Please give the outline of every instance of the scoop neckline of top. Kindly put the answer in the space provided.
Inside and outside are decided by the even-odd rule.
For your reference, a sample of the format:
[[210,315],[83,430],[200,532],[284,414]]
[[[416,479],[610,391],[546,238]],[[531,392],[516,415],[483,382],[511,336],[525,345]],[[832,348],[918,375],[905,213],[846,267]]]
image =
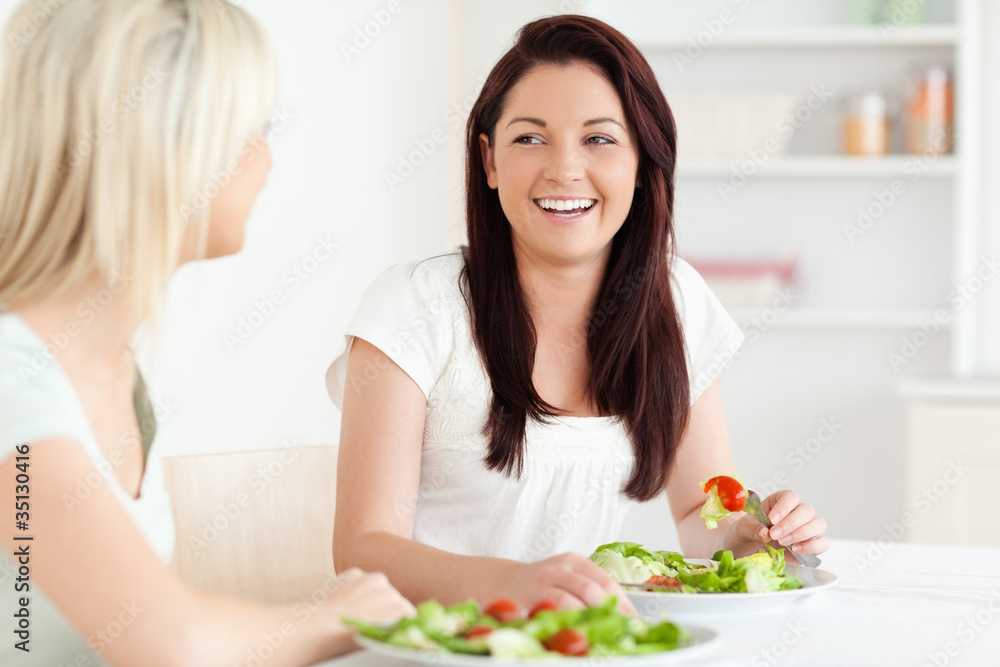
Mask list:
[[[57,358],[53,356],[50,360],[59,374],[61,381],[66,384],[76,404],[75,407],[86,426],[92,443],[101,458],[101,462],[110,464],[107,455],[101,448],[85,410],[73,384],[62,365]],[[143,471],[139,482],[138,495],[134,496],[122,485],[116,474],[110,475],[111,481],[130,501],[136,503],[142,501],[148,494],[144,493],[148,476],[150,455],[144,452]],[[31,337],[36,344],[35,347],[44,351],[47,343],[43,337],[28,324],[20,314],[12,310],[0,310],[0,317],[10,317],[13,322]],[[85,447],[84,443],[79,443],[81,447]],[[137,366],[137,373],[142,376]]]
[[571,416],[554,416],[553,419],[561,421],[569,425],[578,426],[582,427],[587,426],[599,427],[612,425],[618,422],[620,418],[613,416],[597,416],[593,417]]

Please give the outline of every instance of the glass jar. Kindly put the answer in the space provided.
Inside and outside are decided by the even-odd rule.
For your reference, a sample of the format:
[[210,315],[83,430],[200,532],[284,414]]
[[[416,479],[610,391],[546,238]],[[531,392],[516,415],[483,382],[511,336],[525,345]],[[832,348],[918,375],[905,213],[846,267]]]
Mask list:
[[869,156],[885,155],[889,152],[890,132],[886,98],[881,92],[873,91],[851,98],[848,102],[843,128],[843,150],[846,155]]
[[926,71],[919,81],[907,104],[905,143],[905,150],[910,154],[938,153],[951,153],[953,149],[953,89],[948,71],[942,67],[932,67]]

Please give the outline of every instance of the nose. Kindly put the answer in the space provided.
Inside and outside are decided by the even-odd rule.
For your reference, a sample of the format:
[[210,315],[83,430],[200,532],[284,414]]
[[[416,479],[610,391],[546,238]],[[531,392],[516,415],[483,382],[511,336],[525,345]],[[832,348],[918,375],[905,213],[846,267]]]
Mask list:
[[553,146],[546,165],[544,175],[547,179],[560,184],[570,183],[582,179],[585,172],[584,165],[584,156],[579,147],[571,144],[565,144],[561,146]]

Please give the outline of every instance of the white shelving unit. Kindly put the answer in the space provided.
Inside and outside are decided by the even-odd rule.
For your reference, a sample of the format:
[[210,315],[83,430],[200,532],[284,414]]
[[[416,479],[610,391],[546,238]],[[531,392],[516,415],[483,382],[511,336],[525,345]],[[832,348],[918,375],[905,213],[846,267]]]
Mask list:
[[[865,179],[879,177],[896,177],[904,172],[905,168],[921,156],[903,155],[893,155],[869,158],[834,155],[823,155],[789,156],[773,157],[758,167],[755,176],[780,178],[820,178],[824,177]],[[728,177],[733,168],[735,158],[705,158],[681,161],[678,166],[677,178],[693,178],[708,179]],[[955,175],[958,163],[954,156],[942,155],[928,161],[922,177],[949,178]]]
[[[747,307],[729,308],[730,315],[744,328],[755,326],[784,329],[836,331],[904,331],[913,330],[915,322],[934,320],[937,311],[927,310],[884,310],[862,309],[808,308],[791,308],[785,313],[763,319],[761,310]],[[950,321],[941,325],[941,329],[950,330],[952,326]]]
[[[944,64],[953,71],[956,139],[955,154],[937,156],[916,179],[906,178],[906,166],[920,157],[898,153],[872,159],[838,155],[841,107],[827,103],[793,136],[786,152],[770,155],[734,193],[721,197],[718,183],[726,183],[746,156],[678,159],[676,213],[680,255],[704,261],[764,261],[796,257],[799,271],[794,304],[782,314],[764,307],[732,307],[730,313],[748,333],[746,344],[727,368],[724,383],[727,419],[739,468],[749,483],[767,486],[779,471],[826,516],[834,536],[875,539],[909,507],[910,490],[928,482],[919,476],[935,471],[936,460],[902,465],[929,447],[908,440],[907,424],[916,424],[905,408],[923,385],[931,393],[974,371],[977,345],[975,303],[954,309],[951,291],[973,275],[982,258],[979,248],[983,165],[984,0],[928,0],[928,24],[887,29],[849,24],[846,2],[778,0],[752,5],[741,14],[728,2],[685,3],[680,0],[592,0],[592,11],[635,39],[656,72],[669,102],[676,95],[786,94],[823,83],[843,97],[878,88],[905,99],[905,79],[931,64]],[[906,182],[906,193],[859,240],[847,239],[842,229],[898,178]],[[800,470],[788,461],[829,417],[843,424],[843,430]],[[843,502],[843,483],[867,490],[863,502]],[[734,17],[720,34],[706,32],[728,10]],[[996,398],[996,383],[974,395]],[[928,518],[921,539],[936,532]],[[927,327],[944,310],[947,320]],[[650,516],[626,526],[636,531]],[[900,352],[912,342],[917,354]]]
[[[960,33],[954,25],[924,25],[883,29],[876,27],[858,26],[812,27],[790,30],[744,30],[734,29],[721,34],[710,46],[715,49],[762,49],[873,48],[877,49],[903,47],[954,46]],[[637,45],[645,51],[656,50],[682,50],[690,45],[689,35],[665,35],[637,40]]]

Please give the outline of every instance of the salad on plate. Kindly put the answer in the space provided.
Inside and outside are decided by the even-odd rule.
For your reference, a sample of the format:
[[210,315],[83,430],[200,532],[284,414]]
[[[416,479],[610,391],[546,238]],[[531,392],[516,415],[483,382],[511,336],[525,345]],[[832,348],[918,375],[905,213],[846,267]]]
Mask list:
[[599,656],[620,656],[661,653],[684,647],[692,642],[687,630],[668,621],[654,623],[618,612],[616,598],[610,595],[601,606],[575,610],[559,610],[551,601],[542,601],[526,615],[512,600],[500,599],[483,609],[473,600],[447,608],[432,599],[417,606],[417,615],[386,626],[375,626],[352,620],[345,621],[356,628],[361,636],[387,645],[430,652],[478,655],[504,659]]
[[729,550],[717,552],[709,561],[689,562],[679,553],[667,551],[650,551],[633,542],[616,542],[598,547],[589,558],[619,582],[649,585],[648,591],[685,594],[696,593],[761,593],[791,590],[802,588],[802,581],[795,576],[785,573],[784,551],[765,545],[767,551],[736,559]]

